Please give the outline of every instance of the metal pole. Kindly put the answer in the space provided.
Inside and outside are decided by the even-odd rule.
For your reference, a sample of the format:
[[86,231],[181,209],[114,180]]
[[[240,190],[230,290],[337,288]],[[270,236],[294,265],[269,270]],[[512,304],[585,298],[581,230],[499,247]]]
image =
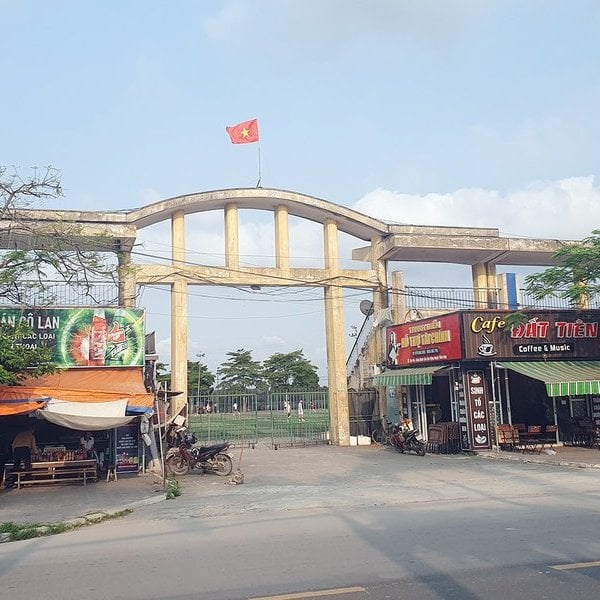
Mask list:
[[507,413],[508,423],[512,425],[512,415],[510,395],[509,387],[508,382],[508,369],[505,369],[504,381],[505,385],[505,391],[507,406]]

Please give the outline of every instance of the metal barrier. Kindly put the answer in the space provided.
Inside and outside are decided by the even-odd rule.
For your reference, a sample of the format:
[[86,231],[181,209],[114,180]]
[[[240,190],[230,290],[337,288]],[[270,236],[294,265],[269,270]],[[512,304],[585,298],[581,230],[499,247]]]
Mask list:
[[329,417],[328,392],[323,390],[309,392],[286,392],[223,394],[202,393],[189,401],[189,415],[190,427],[201,443],[206,444],[227,441],[234,446],[248,446],[253,447],[259,443],[267,443],[276,448],[286,446],[302,446],[329,442]]

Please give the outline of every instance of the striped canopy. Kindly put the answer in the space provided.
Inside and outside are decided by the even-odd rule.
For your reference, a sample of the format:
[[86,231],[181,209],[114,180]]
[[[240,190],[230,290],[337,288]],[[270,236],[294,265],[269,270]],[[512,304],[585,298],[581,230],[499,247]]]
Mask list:
[[372,383],[375,386],[388,386],[411,385],[431,385],[433,374],[438,371],[447,368],[447,365],[428,365],[428,366],[397,369],[387,371],[378,375],[373,378]]
[[503,367],[544,382],[548,396],[553,397],[577,395],[600,394],[600,361],[560,361],[540,362],[504,362],[498,363],[498,367]]

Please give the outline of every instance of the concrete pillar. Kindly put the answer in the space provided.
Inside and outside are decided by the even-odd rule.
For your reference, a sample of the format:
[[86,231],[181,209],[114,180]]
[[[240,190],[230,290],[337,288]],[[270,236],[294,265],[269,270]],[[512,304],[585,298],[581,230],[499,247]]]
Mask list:
[[395,271],[391,273],[392,277],[391,305],[392,309],[392,319],[394,324],[399,324],[404,322],[407,311],[406,296],[404,273],[400,271]]
[[232,204],[228,204],[224,210],[225,238],[225,264],[226,268],[239,269],[239,230],[238,209],[236,205]]
[[477,263],[472,266],[473,296],[474,294],[474,308],[488,308],[487,288],[488,284],[487,273],[485,263]]
[[487,278],[486,286],[488,289],[488,307],[493,308],[498,308],[499,298],[498,296],[496,270],[497,271],[495,264],[487,263],[485,264],[486,270],[486,280]]
[[[182,391],[183,393],[172,398],[172,414],[178,414],[187,404],[187,363],[188,347],[187,308],[187,282],[183,277],[177,276],[171,287],[171,372],[172,378],[171,387],[173,391]],[[175,269],[184,267],[185,255],[185,223],[183,211],[178,211],[172,215],[171,227],[172,231],[172,264]]]
[[285,206],[276,206],[274,214],[275,238],[275,247],[276,267],[284,271],[290,271],[289,227],[288,211]]
[[[330,430],[331,442],[336,445],[349,446],[349,417],[348,396],[346,376],[346,359],[345,336],[343,308],[343,289],[334,283],[324,287],[328,375],[329,400],[330,408]],[[339,271],[339,254],[337,225],[334,221],[329,220],[324,223],[324,250],[325,266],[328,277],[333,278]]]
[[118,306],[128,308],[135,308],[136,304],[136,281],[135,270],[131,263],[131,251],[120,251],[117,253],[118,265]]

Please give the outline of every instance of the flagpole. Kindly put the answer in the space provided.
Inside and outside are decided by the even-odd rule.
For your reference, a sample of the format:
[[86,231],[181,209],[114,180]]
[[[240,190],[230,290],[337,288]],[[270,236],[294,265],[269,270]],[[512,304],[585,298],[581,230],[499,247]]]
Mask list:
[[256,185],[256,189],[257,188],[261,187],[261,161],[260,146],[260,142],[259,140],[257,144],[258,156],[258,180]]

